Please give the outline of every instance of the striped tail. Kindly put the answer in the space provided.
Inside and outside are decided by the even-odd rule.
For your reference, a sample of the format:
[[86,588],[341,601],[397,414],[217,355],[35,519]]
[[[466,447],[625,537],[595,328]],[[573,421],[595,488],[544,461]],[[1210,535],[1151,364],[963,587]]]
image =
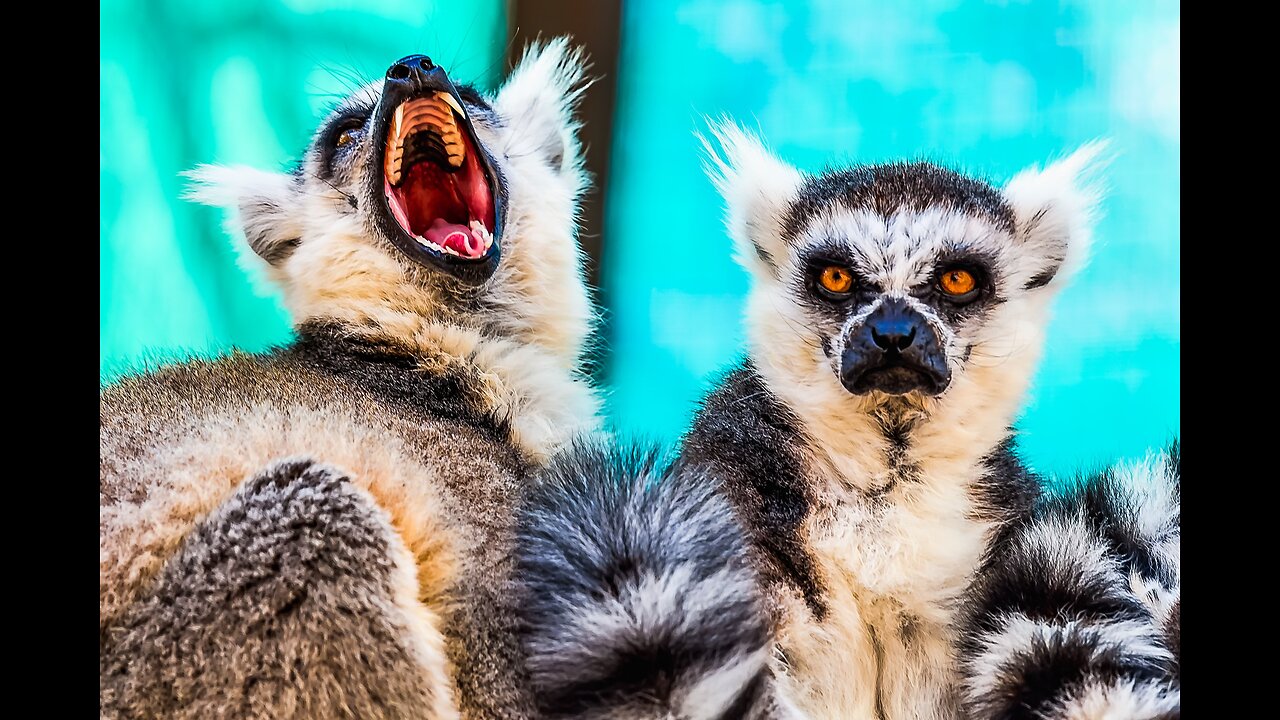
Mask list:
[[1180,570],[1180,452],[1176,442],[1169,450],[1137,464],[1112,468],[1087,478],[1060,495],[1045,498],[1026,522],[1017,528],[996,548],[975,582],[961,654],[964,705],[972,718],[1116,719],[1177,718],[1180,712],[1179,649]]
[[525,649],[540,712],[547,718],[666,718],[713,719],[778,717],[785,714],[776,704],[767,661],[772,647],[771,634],[741,531],[727,502],[717,494],[715,484],[702,475],[660,467],[656,452],[579,446],[555,459],[526,507],[519,531],[518,579],[526,596],[522,600]]

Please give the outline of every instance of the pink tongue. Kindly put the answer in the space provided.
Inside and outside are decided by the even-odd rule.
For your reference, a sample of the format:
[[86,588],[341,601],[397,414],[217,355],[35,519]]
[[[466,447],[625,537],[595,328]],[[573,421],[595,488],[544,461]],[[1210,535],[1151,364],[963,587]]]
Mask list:
[[479,257],[484,253],[483,241],[473,237],[470,229],[462,225],[447,222],[441,218],[436,218],[423,237],[439,246],[451,248],[462,256],[473,258]]

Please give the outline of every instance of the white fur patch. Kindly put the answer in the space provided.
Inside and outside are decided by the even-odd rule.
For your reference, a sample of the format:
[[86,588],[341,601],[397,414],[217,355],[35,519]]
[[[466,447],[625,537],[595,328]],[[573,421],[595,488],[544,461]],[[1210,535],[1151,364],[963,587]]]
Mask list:
[[1150,623],[1131,621],[1089,623],[1071,620],[1055,623],[1034,620],[1020,613],[1012,613],[1003,618],[1000,631],[985,634],[979,640],[982,648],[966,670],[967,681],[965,691],[971,701],[979,702],[984,698],[998,693],[1009,672],[1017,668],[1020,660],[1034,644],[1049,644],[1053,638],[1077,638],[1072,642],[1088,645],[1092,658],[1121,647],[1126,656],[1140,656],[1158,662],[1167,662],[1172,655],[1161,643]]
[[1124,507],[1135,509],[1133,519],[1142,536],[1154,545],[1159,545],[1179,534],[1180,502],[1171,478],[1171,471],[1167,464],[1168,460],[1164,453],[1150,453],[1145,459],[1136,462],[1119,464],[1112,470],[1118,485],[1117,490],[1124,493]]
[[1140,683],[1133,681],[1118,681],[1106,684],[1088,684],[1074,696],[1049,713],[1047,717],[1063,720],[1144,720],[1163,717],[1180,710],[1180,690],[1154,683]]
[[[720,598],[727,594],[748,594],[756,591],[747,578],[737,569],[726,568],[697,582],[693,581],[693,567],[678,566],[659,576],[649,574],[642,577],[638,583],[624,587],[618,597],[610,597],[581,609],[566,626],[550,636],[567,640],[561,650],[579,649],[607,656],[617,651],[607,645],[610,638],[624,638],[630,636],[651,637],[657,628],[671,628],[676,635],[695,632],[707,624],[706,613],[719,611],[721,605]],[[551,648],[542,648],[542,654],[553,656],[561,653]],[[599,642],[584,642],[582,638],[600,638]]]
[[290,176],[243,166],[204,165],[184,173],[191,183],[183,198],[206,205],[233,209],[226,221],[227,232],[233,237],[242,236],[247,241],[235,244],[239,264],[254,277],[265,275],[272,283],[279,284],[286,278],[262,257],[281,245],[302,236],[305,228],[299,221],[295,212],[300,199]]
[[718,667],[699,678],[698,682],[685,693],[678,703],[682,717],[691,720],[714,720],[723,717],[725,708],[744,690],[746,686],[763,668],[768,655],[767,649],[761,648],[755,652],[741,656]]
[[1060,285],[1083,268],[1087,261],[1092,239],[1092,227],[1096,219],[1103,189],[1098,175],[1107,162],[1106,153],[1107,141],[1095,141],[1084,145],[1065,158],[1042,169],[1028,168],[1011,179],[1004,189],[1004,196],[1014,209],[1021,241],[1035,256],[1059,258],[1060,264],[1054,280]]
[[1180,502],[1165,453],[1150,453],[1145,459],[1132,463],[1123,463],[1112,469],[1123,508],[1132,508],[1132,515],[1126,518],[1134,524],[1135,534],[1146,543],[1150,552],[1158,558],[1171,575],[1168,579],[1143,576],[1136,568],[1130,574],[1130,585],[1135,595],[1147,605],[1160,625],[1165,624],[1171,611],[1180,599]]
[[1068,519],[1051,518],[1038,521],[1031,525],[1015,539],[1016,546],[1009,551],[1018,557],[1033,558],[1045,567],[1045,572],[1060,572],[1082,576],[1082,582],[1095,585],[1107,586],[1119,584],[1119,568],[1102,539],[1094,535],[1089,526],[1080,516]]
[[[727,118],[709,122],[710,130],[720,150],[703,136],[699,136],[706,158],[705,169],[727,202],[726,223],[735,248],[735,259],[758,280],[778,279],[770,263],[777,263],[785,256],[786,247],[781,238],[783,229],[781,219],[803,178],[800,172],[773,156],[758,138]],[[765,261],[760,255],[761,251],[770,256],[772,261]]]
[[575,194],[585,189],[586,177],[582,171],[580,146],[576,134],[581,125],[573,116],[575,107],[590,84],[585,78],[587,63],[583,50],[570,45],[566,37],[557,37],[543,44],[535,43],[529,46],[498,93],[494,105],[496,111],[511,124],[504,135],[502,150],[507,157],[536,154],[577,187],[571,189]]

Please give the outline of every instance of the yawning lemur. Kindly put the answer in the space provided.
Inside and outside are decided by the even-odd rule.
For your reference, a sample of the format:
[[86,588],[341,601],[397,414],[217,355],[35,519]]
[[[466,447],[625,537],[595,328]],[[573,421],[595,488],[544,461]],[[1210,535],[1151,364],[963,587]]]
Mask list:
[[100,685],[103,717],[463,717],[516,718],[533,715],[511,604],[513,509],[535,470],[572,435],[596,427],[597,396],[576,370],[593,322],[574,235],[579,196],[586,183],[571,110],[582,85],[582,61],[562,40],[528,52],[494,97],[454,83],[426,55],[407,56],[325,118],[298,168],[291,174],[213,167],[198,172],[196,198],[235,209],[248,246],[282,289],[297,339],[269,352],[180,363],[104,387],[100,397]]
[[[782,694],[813,718],[952,718],[963,705],[977,714],[1088,717],[1110,699],[1149,715],[1177,710],[1177,691],[1168,670],[1172,657],[1149,610],[1128,590],[1119,605],[1104,605],[1102,595],[1128,583],[1122,570],[1135,571],[1135,585],[1152,578],[1121,562],[1125,550],[1103,541],[1046,545],[1054,511],[1038,504],[1039,484],[1012,452],[1012,426],[1041,352],[1050,301],[1085,256],[1096,198],[1088,179],[1100,146],[1089,145],[1056,164],[1020,173],[1002,189],[926,162],[851,167],[808,176],[774,157],[753,137],[728,123],[714,130],[723,154],[712,151],[713,174],[728,203],[728,222],[739,259],[753,277],[746,313],[750,357],[707,398],[684,441],[680,462],[684,470],[718,478],[748,531],[777,628],[774,667]],[[986,558],[993,563],[975,594],[967,592]],[[1017,682],[1040,683],[1020,698]],[[1080,532],[1106,538],[1098,523]],[[1002,583],[1018,577],[1031,585],[1011,588]],[[1167,518],[1167,504],[1148,511]],[[1105,613],[1121,604],[1129,616]]]

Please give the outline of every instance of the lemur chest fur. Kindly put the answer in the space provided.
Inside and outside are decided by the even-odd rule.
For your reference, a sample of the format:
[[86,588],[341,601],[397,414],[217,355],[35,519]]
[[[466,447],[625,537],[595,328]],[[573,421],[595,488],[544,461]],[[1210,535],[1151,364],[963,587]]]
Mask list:
[[982,553],[988,526],[970,518],[970,500],[959,478],[930,476],[927,464],[904,468],[889,466],[866,469],[888,480],[871,492],[836,477],[815,482],[816,502],[807,524],[807,546],[823,581],[825,614],[818,616],[797,604],[787,620],[781,647],[791,666],[796,699],[813,717],[846,718],[941,718],[953,715],[951,621],[959,600]]

